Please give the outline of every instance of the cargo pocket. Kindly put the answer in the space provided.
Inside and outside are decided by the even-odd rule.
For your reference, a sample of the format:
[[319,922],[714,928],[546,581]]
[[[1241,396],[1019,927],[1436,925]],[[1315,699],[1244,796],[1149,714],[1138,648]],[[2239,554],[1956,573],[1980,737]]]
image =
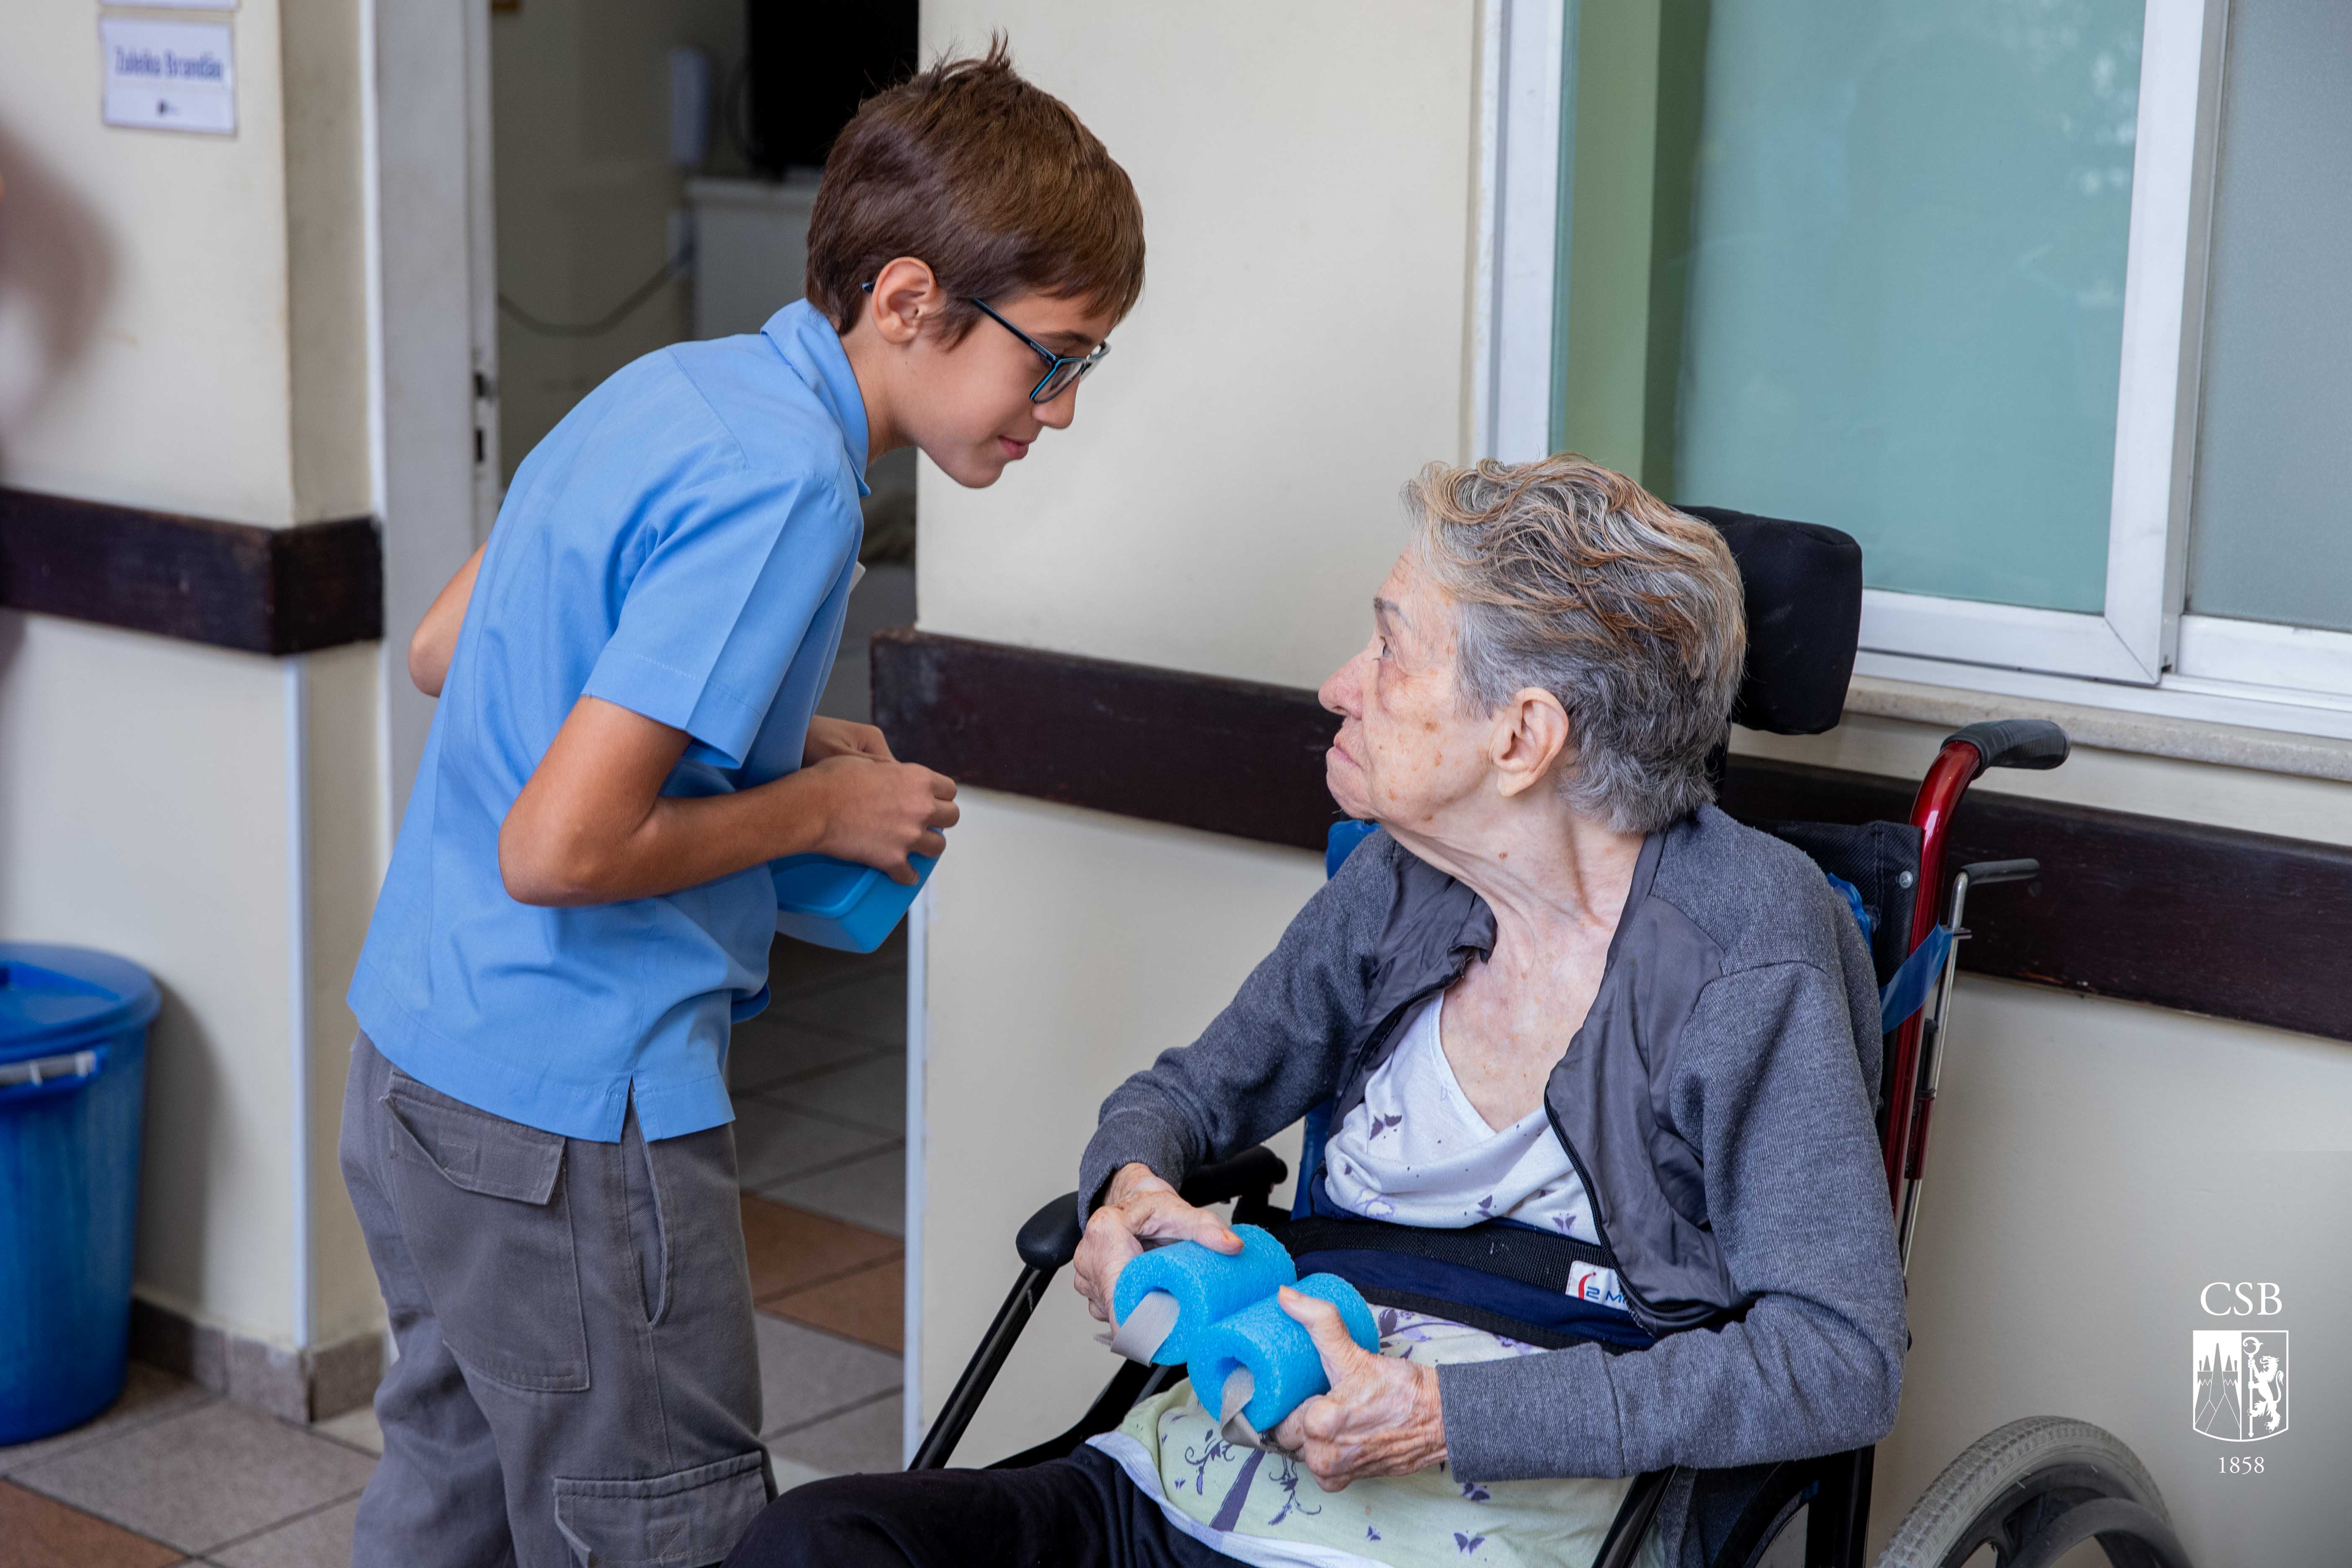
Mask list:
[[465,1367],[499,1383],[530,1391],[580,1391],[590,1386],[584,1325],[567,1194],[562,1182],[565,1141],[562,1136],[506,1121],[444,1096],[395,1070],[384,1097],[393,1190],[404,1241],[417,1267],[446,1342]]
[[722,1562],[768,1502],[764,1454],[757,1450],[729,1459],[646,1480],[569,1479],[558,1477],[554,1483],[557,1522],[582,1568],[706,1568]]

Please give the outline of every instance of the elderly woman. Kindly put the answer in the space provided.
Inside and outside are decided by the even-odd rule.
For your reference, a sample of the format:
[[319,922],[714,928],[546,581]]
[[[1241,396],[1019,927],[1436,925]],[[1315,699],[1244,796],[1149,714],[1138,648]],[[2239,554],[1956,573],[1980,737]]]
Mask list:
[[[1069,1458],[1024,1469],[845,1479],[804,1488],[776,1503],[737,1552],[740,1563],[1366,1563],[1590,1562],[1634,1473],[1788,1459],[1873,1443],[1893,1426],[1906,1342],[1902,1285],[1872,1121],[1879,1013],[1870,958],[1851,914],[1801,853],[1715,810],[1705,760],[1724,734],[1745,651],[1738,571],[1717,535],[1615,473],[1566,456],[1522,466],[1431,467],[1405,492],[1415,534],[1373,601],[1373,636],[1320,693],[1343,721],[1326,761],[1330,792],[1348,815],[1380,824],[1194,1045],[1168,1052],[1110,1095],[1081,1165],[1087,1222],[1074,1276],[1097,1318],[1106,1318],[1119,1269],[1149,1243],[1187,1238],[1234,1252],[1234,1233],[1177,1195],[1181,1178],[1328,1105],[1328,1136],[1307,1194],[1328,1251],[1300,1260],[1350,1277],[1380,1308],[1381,1354],[1358,1350],[1328,1305],[1290,1290],[1282,1303],[1313,1335],[1332,1384],[1276,1428],[1275,1455],[1226,1440],[1210,1392],[1180,1384]],[[1580,1265],[1486,1271],[1429,1249],[1332,1241],[1357,1227],[1465,1233],[1568,1251]],[[1659,1563],[1685,1557],[1674,1495],[1644,1552]]]

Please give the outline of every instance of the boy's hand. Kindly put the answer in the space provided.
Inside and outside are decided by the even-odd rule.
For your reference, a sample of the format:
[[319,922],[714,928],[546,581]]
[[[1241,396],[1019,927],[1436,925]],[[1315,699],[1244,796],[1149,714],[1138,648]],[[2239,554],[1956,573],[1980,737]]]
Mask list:
[[936,858],[945,848],[943,831],[960,819],[953,781],[921,765],[878,761],[860,753],[836,753],[803,771],[823,786],[827,803],[818,851],[878,868],[904,886],[918,879],[907,858],[913,853]]
[[896,761],[881,731],[873,725],[821,716],[810,719],[804,744],[803,765],[813,765],[832,756],[845,755],[862,756],[886,763]]

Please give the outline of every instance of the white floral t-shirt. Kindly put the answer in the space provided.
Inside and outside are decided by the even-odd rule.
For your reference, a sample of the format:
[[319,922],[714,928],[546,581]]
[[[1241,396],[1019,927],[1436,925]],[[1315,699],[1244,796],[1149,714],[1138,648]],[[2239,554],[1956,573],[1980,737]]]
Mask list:
[[[1365,1093],[1326,1142],[1326,1192],[1338,1205],[1361,1216],[1427,1228],[1461,1228],[1496,1218],[1507,1218],[1596,1244],[1600,1239],[1586,1189],[1541,1106],[1501,1131],[1491,1128],[1465,1094],[1444,1051],[1441,1034],[1443,992],[1422,1001],[1402,1025],[1400,1043],[1366,1083]],[[1596,1265],[1573,1271],[1569,1292],[1587,1301],[1624,1311],[1626,1305],[1614,1271]]]

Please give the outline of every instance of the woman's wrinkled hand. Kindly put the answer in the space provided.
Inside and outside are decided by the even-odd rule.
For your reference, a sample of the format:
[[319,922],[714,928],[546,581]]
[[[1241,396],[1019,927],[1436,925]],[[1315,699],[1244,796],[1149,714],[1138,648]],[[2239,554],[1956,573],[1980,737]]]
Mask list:
[[1193,1240],[1230,1256],[1243,1250],[1242,1239],[1213,1212],[1186,1204],[1174,1187],[1140,1163],[1123,1166],[1106,1189],[1102,1202],[1088,1219],[1074,1260],[1074,1282],[1097,1321],[1112,1322],[1111,1302],[1120,1269],[1143,1250],[1143,1241]]
[[1286,1287],[1278,1294],[1283,1310],[1307,1329],[1323,1363],[1331,1392],[1301,1404],[1274,1432],[1275,1442],[1296,1456],[1325,1491],[1339,1491],[1356,1480],[1413,1473],[1444,1461],[1448,1455],[1436,1369],[1362,1350],[1349,1336],[1338,1310],[1329,1303]]

